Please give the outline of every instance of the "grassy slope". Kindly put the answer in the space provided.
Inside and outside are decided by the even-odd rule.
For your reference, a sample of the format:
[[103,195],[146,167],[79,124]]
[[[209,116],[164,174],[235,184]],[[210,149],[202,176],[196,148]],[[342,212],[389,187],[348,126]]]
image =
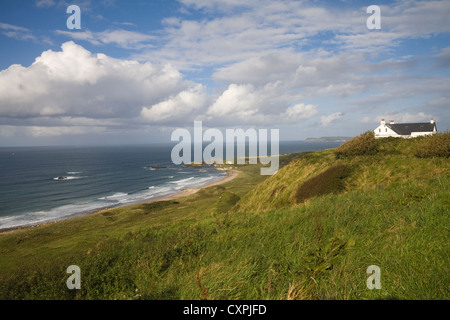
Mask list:
[[[448,158],[416,158],[412,154],[422,140],[388,140],[381,141],[379,154],[371,156],[359,156],[336,160],[332,150],[310,153],[302,157],[295,155],[283,158],[284,167],[274,176],[267,178],[259,175],[258,166],[243,166],[241,175],[224,185],[204,189],[192,196],[178,200],[116,209],[86,217],[0,235],[0,298],[109,299],[366,299],[390,298],[411,299],[448,299],[449,208],[450,162]],[[350,176],[344,180],[345,192],[310,198],[303,203],[296,202],[296,192],[303,183],[337,164],[350,166]],[[80,266],[82,274],[82,290],[70,291],[65,286],[67,267],[73,264]],[[368,265],[378,265],[381,269],[382,290],[368,290],[366,286]]]

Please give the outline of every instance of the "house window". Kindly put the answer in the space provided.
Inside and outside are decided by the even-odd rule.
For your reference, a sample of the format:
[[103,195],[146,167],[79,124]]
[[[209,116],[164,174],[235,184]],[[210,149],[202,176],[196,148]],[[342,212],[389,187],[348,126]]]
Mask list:
[[381,133],[381,129],[379,129],[380,134]]
[[386,127],[385,132],[387,132],[387,128]]

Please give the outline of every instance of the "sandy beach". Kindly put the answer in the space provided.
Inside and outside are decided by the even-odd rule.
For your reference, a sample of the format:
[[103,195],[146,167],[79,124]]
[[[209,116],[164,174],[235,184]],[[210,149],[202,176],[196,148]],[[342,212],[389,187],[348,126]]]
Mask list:
[[186,189],[179,193],[173,195],[167,196],[163,196],[159,198],[155,198],[149,201],[145,201],[142,203],[150,203],[158,201],[163,201],[172,200],[187,196],[194,194],[200,190],[209,187],[222,184],[232,180],[241,172],[237,170],[227,170],[227,175],[226,177],[222,179],[206,185],[199,188],[194,188]]
[[78,214],[73,216],[67,217],[62,219],[44,222],[32,225],[20,226],[15,227],[6,229],[0,229],[0,234],[8,233],[23,229],[32,228],[44,225],[56,223],[61,221],[66,220],[73,218],[80,217],[103,212],[109,210],[120,207],[124,207],[133,205],[147,203],[151,203],[159,201],[167,201],[176,199],[188,196],[194,194],[200,190],[209,187],[222,184],[232,180],[241,172],[237,170],[226,170],[227,175],[224,178],[198,188],[185,189],[178,193],[172,195],[157,197],[134,203],[129,203],[124,205],[116,206]]

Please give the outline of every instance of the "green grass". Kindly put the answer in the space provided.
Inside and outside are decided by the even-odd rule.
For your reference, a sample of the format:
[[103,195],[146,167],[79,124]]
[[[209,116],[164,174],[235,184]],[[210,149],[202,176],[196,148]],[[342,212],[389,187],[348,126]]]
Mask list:
[[335,154],[337,158],[346,158],[355,156],[368,155],[373,155],[378,153],[379,144],[377,140],[376,142],[374,131],[368,131],[355,138],[351,140],[346,142],[339,147],[334,150]]
[[[419,158],[413,153],[426,138],[409,140],[379,140],[377,154],[350,156],[337,160],[333,150],[280,157],[281,168],[278,173],[270,177],[260,175],[257,165],[240,165],[241,174],[229,183],[204,189],[191,196],[174,200],[114,209],[81,218],[77,218],[0,235],[0,299],[450,299],[449,254],[450,160],[444,157]],[[68,290],[66,268],[74,264],[81,267],[82,290]],[[368,290],[366,268],[377,264],[381,269],[382,290]],[[299,204],[297,200],[298,190],[312,181],[318,189],[310,185],[308,196]],[[350,168],[343,177],[336,168]],[[330,179],[338,183],[325,184]]]

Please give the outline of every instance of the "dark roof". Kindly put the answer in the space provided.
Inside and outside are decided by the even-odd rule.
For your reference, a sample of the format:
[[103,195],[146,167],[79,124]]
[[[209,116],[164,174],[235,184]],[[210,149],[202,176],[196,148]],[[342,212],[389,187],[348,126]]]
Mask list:
[[436,123],[432,123],[428,122],[429,123],[412,123],[390,124],[386,124],[386,126],[390,128],[395,132],[400,135],[411,135],[412,132],[433,132],[436,127]]

